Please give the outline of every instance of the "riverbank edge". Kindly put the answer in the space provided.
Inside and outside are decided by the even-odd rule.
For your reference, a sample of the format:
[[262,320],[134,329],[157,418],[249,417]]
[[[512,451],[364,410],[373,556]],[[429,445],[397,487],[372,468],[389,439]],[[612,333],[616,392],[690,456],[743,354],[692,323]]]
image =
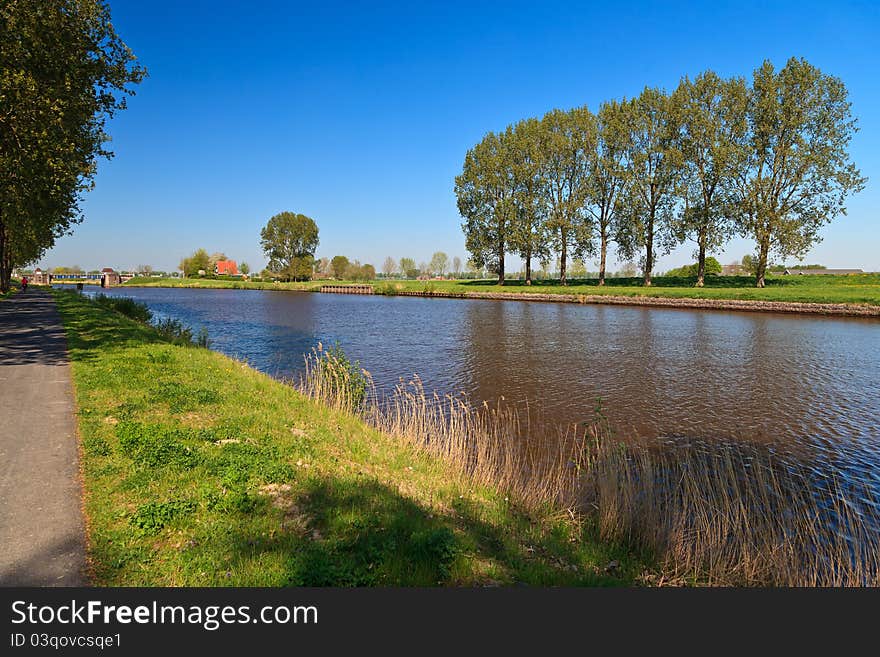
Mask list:
[[[429,298],[471,299],[628,306],[692,309],[722,311],[780,313],[875,319],[880,319],[880,306],[866,303],[804,302],[796,301],[728,299],[656,296],[640,294],[626,295],[569,293],[565,292],[550,293],[534,292],[527,289],[514,292],[501,291],[493,292],[468,291],[458,292],[435,290],[413,290],[389,288],[386,282],[370,282],[376,296],[411,296]],[[191,284],[166,284],[160,281],[147,283],[127,283],[119,287],[205,289],[230,289],[309,292],[320,293],[321,282],[293,283],[252,283],[232,281],[209,281],[195,281]],[[347,282],[334,282],[333,285],[346,286]]]
[[[371,428],[356,417],[327,408],[269,376],[218,352],[171,343],[150,327],[100,307],[81,296],[56,290],[54,294],[67,333],[73,371],[82,462],[90,567],[93,585],[186,586],[279,585],[265,582],[216,580],[180,581],[182,566],[168,555],[155,553],[166,546],[179,553],[181,544],[200,544],[201,536],[186,538],[190,527],[172,522],[173,531],[144,536],[127,531],[133,508],[139,511],[164,498],[181,495],[181,480],[168,477],[167,468],[151,472],[117,453],[115,428],[125,409],[153,393],[157,381],[187,382],[196,368],[201,386],[213,379],[238,390],[260,392],[248,409],[232,409],[242,417],[267,418],[261,407],[283,399],[272,411],[286,419],[278,431],[301,440],[306,433],[319,436],[311,446],[311,479],[346,479],[346,468],[365,474],[416,506],[436,501],[437,508],[424,507],[431,524],[458,534],[456,516],[460,506],[486,523],[492,518],[491,541],[507,540],[522,553],[500,552],[498,567],[487,569],[485,555],[456,552],[457,558],[472,559],[476,566],[472,572],[449,566],[451,581],[431,584],[470,585],[525,584],[574,586],[646,584],[644,560],[618,546],[601,544],[588,529],[557,509],[538,515],[520,510],[503,491],[474,485],[434,457],[420,453]],[[115,545],[125,545],[126,554],[148,554],[169,570],[150,580],[149,561],[132,564],[133,572],[123,569],[116,573],[106,558],[117,555]],[[177,424],[181,419],[160,404],[154,404],[138,422],[148,417],[153,424]],[[276,493],[269,492],[268,524],[280,513],[282,529],[291,507],[279,506]],[[110,337],[120,345],[111,356],[93,352]],[[105,399],[104,380],[126,382],[124,389],[113,384],[113,396]],[[149,474],[144,490],[132,489],[128,481]],[[213,516],[199,513],[197,523],[203,533]],[[527,576],[506,580],[497,574],[508,569]],[[291,452],[284,462],[302,466],[302,456]],[[211,408],[210,415],[214,421],[230,409]],[[212,431],[212,420],[189,428]],[[136,379],[119,368],[126,365],[138,371]],[[391,585],[425,585],[421,582],[397,581]],[[323,460],[314,455],[324,450],[333,457]],[[604,564],[619,563],[609,576]],[[199,415],[207,409],[196,408],[185,415]],[[201,476],[196,479],[202,488],[209,483]],[[395,549],[406,553],[407,545],[395,544]],[[87,320],[92,330],[83,330],[82,318]],[[284,450],[284,445],[271,444],[272,449]],[[321,585],[338,586],[346,583],[329,582]],[[415,490],[421,480],[425,490]]]
[[531,301],[603,305],[647,306],[652,307],[714,310],[805,314],[848,317],[880,318],[880,306],[867,305],[769,301],[678,298],[638,296],[588,295],[575,294],[571,295],[531,293],[479,292],[460,293],[399,291],[395,296],[412,296],[442,298],[456,298],[515,301]]

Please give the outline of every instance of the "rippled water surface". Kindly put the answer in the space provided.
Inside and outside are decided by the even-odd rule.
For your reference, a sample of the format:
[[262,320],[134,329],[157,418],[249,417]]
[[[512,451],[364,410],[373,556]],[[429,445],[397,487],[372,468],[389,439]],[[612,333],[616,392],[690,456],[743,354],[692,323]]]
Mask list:
[[371,374],[379,386],[387,388],[417,372],[427,388],[446,393],[465,392],[474,402],[505,400],[540,406],[548,418],[561,424],[592,420],[598,402],[614,427],[640,435],[745,438],[801,449],[843,469],[855,469],[877,481],[880,462],[880,321],[771,314],[526,302],[341,295],[245,290],[116,288],[110,294],[129,296],[147,303],[156,313],[176,318],[196,328],[207,327],[214,348],[276,376],[293,377],[301,370],[304,355],[318,342],[339,344]]

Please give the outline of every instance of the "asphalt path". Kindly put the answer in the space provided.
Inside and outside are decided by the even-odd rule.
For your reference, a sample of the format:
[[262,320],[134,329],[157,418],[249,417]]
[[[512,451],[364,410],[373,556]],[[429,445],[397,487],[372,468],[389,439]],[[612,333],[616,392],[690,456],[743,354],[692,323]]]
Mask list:
[[0,302],[0,586],[86,586],[85,536],[71,371],[64,331],[54,302],[48,291],[30,288],[27,292],[16,294]]

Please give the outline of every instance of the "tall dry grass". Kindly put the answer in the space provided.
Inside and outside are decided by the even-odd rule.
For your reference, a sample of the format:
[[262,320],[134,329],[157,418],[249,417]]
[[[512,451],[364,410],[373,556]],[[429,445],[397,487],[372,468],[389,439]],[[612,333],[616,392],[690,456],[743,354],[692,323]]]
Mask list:
[[[880,585],[880,509],[866,484],[817,479],[815,473],[794,460],[783,458],[762,446],[724,441],[674,441],[665,444],[617,440],[602,419],[582,429],[558,430],[550,437],[535,428],[548,426],[530,410],[501,405],[473,407],[461,398],[426,393],[420,379],[400,383],[390,395],[379,398],[367,372],[354,367],[346,358],[318,348],[306,360],[306,370],[299,387],[306,395],[336,410],[359,415],[365,422],[422,452],[437,456],[474,482],[500,488],[530,510],[558,509],[593,524],[602,538],[652,553],[659,566],[658,578],[721,585],[802,586],[847,586]],[[369,393],[361,394],[363,380],[367,380]]]

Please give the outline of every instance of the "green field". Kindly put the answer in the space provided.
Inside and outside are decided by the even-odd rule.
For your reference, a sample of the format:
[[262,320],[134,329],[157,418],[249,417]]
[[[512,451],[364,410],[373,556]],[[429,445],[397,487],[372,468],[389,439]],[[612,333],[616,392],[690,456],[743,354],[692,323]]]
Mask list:
[[[880,273],[837,276],[769,276],[766,288],[756,289],[752,277],[707,276],[705,288],[694,288],[692,279],[655,277],[651,288],[642,287],[640,278],[608,279],[606,286],[599,287],[596,280],[573,281],[569,286],[560,286],[557,281],[536,281],[530,286],[526,286],[520,281],[507,281],[504,286],[498,286],[495,280],[422,281],[404,280],[371,281],[377,293],[392,294],[402,291],[428,291],[452,294],[465,294],[475,292],[497,292],[531,294],[640,296],[676,298],[753,300],[766,301],[880,305]],[[128,286],[258,289],[316,290],[323,284],[351,284],[351,281],[318,281],[303,283],[260,283],[207,279],[142,279],[129,280]]]
[[[354,417],[329,410],[279,382],[219,353],[168,341],[151,328],[72,292],[54,291],[69,339],[82,452],[91,577],[94,585],[192,586],[385,585],[616,585],[637,583],[646,570],[643,560],[596,539],[593,530],[562,513],[527,513],[499,490],[473,484],[441,460],[425,456],[368,427]],[[604,568],[615,559],[620,565],[607,575]]]

